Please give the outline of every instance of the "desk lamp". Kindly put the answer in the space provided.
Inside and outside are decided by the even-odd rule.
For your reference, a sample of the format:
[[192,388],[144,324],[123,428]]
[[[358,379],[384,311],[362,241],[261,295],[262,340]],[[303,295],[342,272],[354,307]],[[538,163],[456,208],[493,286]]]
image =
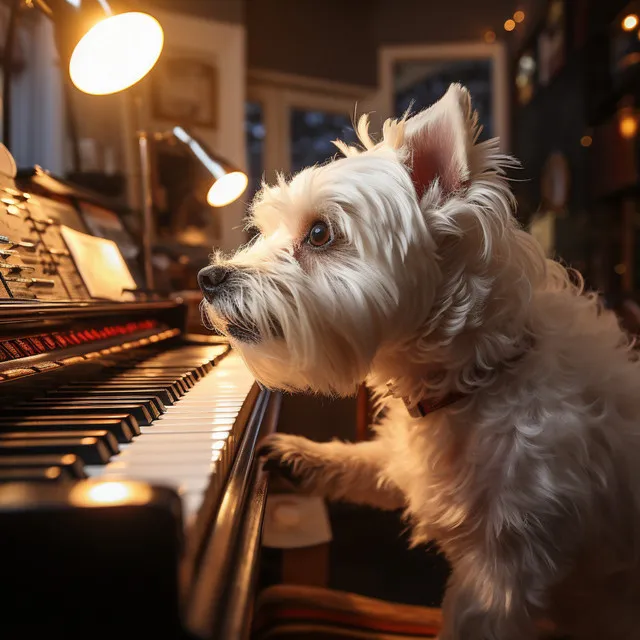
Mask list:
[[[68,62],[68,70],[71,81],[79,90],[92,95],[105,95],[120,92],[136,84],[150,72],[160,57],[164,43],[164,32],[159,22],[147,13],[129,10],[125,2],[118,0],[13,0],[5,49],[9,58],[6,63],[3,85],[3,136],[6,147],[10,148],[10,125],[11,57],[16,28],[18,11],[24,6],[38,9],[54,21],[57,46],[62,59]],[[167,132],[153,135],[157,139],[172,137],[184,144],[212,176],[213,180],[207,194],[207,203],[213,207],[225,206],[235,200],[245,191],[248,181],[246,174],[206,149],[205,145],[181,127],[177,126]],[[151,237],[153,227],[153,201],[150,164],[149,133],[140,129],[137,133],[142,182],[143,224],[143,260],[147,290],[153,290],[152,248]]]

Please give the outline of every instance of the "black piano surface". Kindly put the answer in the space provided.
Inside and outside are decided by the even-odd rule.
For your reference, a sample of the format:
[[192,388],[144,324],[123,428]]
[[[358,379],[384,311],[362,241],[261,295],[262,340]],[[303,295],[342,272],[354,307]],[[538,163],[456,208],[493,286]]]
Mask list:
[[185,331],[187,308],[178,300],[157,299],[122,302],[92,300],[56,229],[61,222],[48,216],[46,203],[40,205],[35,223],[28,198],[11,183],[0,185],[5,194],[0,215],[0,341],[0,573],[3,586],[0,602],[0,638],[207,638],[241,640],[249,635],[267,480],[253,456],[259,438],[276,428],[281,397],[259,388],[237,355],[222,338],[188,335]]

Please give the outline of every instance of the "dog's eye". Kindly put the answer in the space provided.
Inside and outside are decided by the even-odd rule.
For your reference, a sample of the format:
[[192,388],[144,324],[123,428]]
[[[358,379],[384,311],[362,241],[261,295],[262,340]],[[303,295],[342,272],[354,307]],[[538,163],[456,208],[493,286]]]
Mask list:
[[329,226],[324,222],[319,221],[314,223],[309,232],[308,239],[309,244],[315,247],[320,247],[329,244],[332,239],[332,235]]

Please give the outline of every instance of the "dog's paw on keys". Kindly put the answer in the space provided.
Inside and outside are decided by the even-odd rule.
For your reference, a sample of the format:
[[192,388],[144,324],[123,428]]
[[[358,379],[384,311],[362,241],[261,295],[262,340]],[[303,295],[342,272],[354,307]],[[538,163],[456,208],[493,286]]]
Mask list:
[[270,458],[268,456],[262,467],[265,470],[277,474],[289,482],[297,487],[301,485],[301,478],[295,474],[293,464],[289,462],[285,462],[280,458],[274,457]]
[[286,434],[272,434],[262,440],[259,444],[256,455],[266,459],[263,465],[263,469],[276,474],[298,488],[309,484],[311,474],[309,470],[303,468],[302,460],[304,456],[301,445],[306,439]]

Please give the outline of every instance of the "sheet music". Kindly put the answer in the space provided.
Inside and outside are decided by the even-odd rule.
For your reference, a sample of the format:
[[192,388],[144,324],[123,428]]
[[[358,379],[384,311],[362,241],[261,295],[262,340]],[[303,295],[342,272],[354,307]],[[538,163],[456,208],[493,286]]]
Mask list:
[[121,253],[117,244],[113,241],[85,234],[65,226],[61,226],[61,234],[73,258],[91,297],[120,301],[126,301],[135,299],[133,293],[123,291],[127,289],[136,289],[137,286]]

